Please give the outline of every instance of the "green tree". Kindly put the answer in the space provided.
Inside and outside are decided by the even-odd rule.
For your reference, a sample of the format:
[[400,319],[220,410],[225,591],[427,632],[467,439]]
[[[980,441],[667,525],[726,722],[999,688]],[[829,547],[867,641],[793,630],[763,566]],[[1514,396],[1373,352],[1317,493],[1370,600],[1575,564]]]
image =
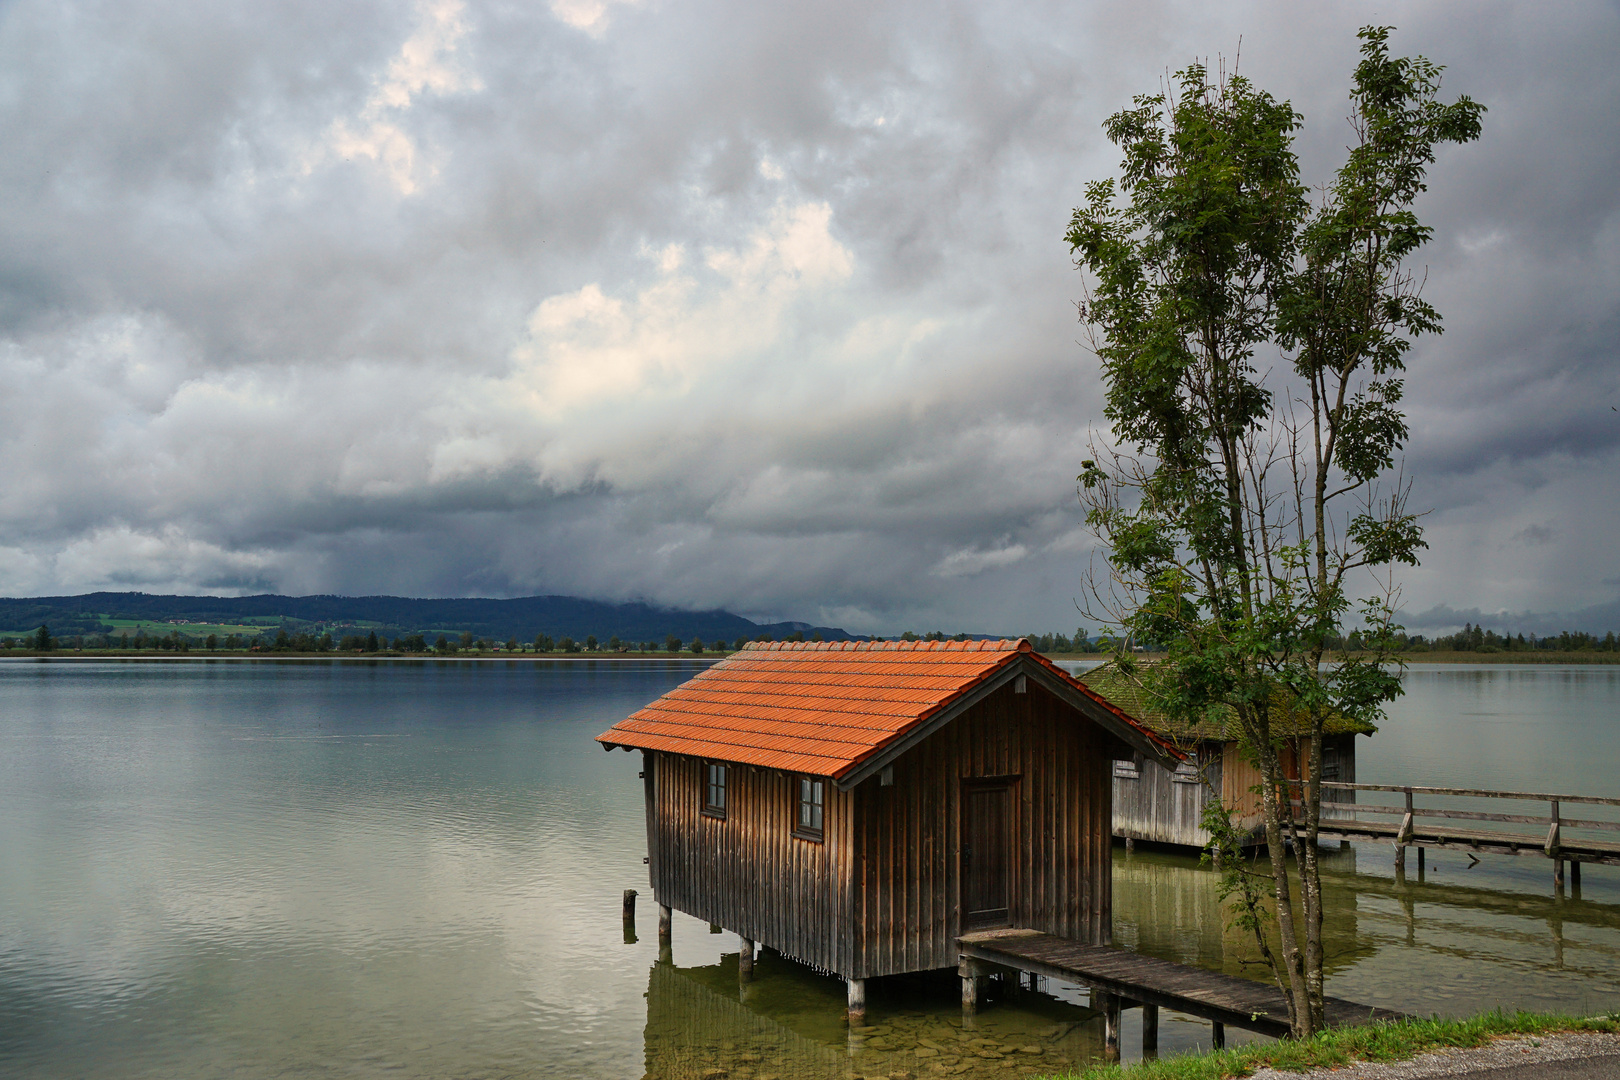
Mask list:
[[691,652],[695,655],[701,655],[704,650],[704,644],[701,638],[694,638],[690,645]]
[[47,625],[43,624],[35,631],[33,645],[36,651],[44,652],[53,650],[55,644]]
[[665,646],[666,650],[670,653],[678,653],[681,649],[683,644],[681,639],[672,634],[666,635]]
[[[1125,154],[1118,199],[1113,181],[1091,183],[1066,237],[1091,281],[1081,311],[1103,370],[1115,446],[1101,447],[1078,478],[1088,521],[1109,549],[1109,579],[1089,582],[1089,603],[1124,630],[1118,663],[1166,714],[1193,723],[1215,714],[1234,717],[1260,774],[1267,863],[1222,858],[1223,884],[1288,1000],[1293,1033],[1307,1036],[1322,1026],[1322,898],[1317,857],[1323,724],[1333,714],[1373,720],[1400,690],[1394,646],[1395,567],[1415,564],[1424,542],[1395,463],[1407,437],[1399,379],[1412,338],[1441,328],[1406,263],[1430,234],[1410,209],[1438,144],[1476,139],[1483,109],[1465,97],[1449,107],[1437,101],[1441,69],[1422,58],[1390,58],[1387,28],[1364,28],[1350,102],[1356,145],[1314,209],[1300,180],[1291,141],[1301,117],[1242,77],[1193,65],[1177,74],[1174,87],[1108,119],[1105,130]],[[1323,664],[1355,608],[1365,653]],[[1133,666],[1128,642],[1157,642],[1168,654],[1163,664]],[[1284,386],[1267,385],[1262,350],[1284,356]],[[1349,573],[1374,585],[1355,596],[1346,584]],[[1230,845],[1233,831],[1211,820],[1218,843]],[[1304,786],[1290,785],[1288,760],[1299,762]]]
[[380,646],[378,636],[374,629],[368,633],[365,643],[365,651],[374,653],[378,651]]
[[210,651],[215,651],[218,647],[218,638],[216,634],[210,633],[205,639],[205,648]]
[[554,648],[554,643],[552,638],[548,635],[544,633],[537,633],[534,642],[534,647],[537,652],[551,652]]
[[594,634],[586,636],[585,645],[587,651],[597,651],[598,645],[598,641]]

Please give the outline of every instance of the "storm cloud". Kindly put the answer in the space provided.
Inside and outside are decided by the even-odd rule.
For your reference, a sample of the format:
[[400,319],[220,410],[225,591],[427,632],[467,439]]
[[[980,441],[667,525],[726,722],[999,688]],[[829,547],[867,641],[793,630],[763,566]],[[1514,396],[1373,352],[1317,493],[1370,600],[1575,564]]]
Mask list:
[[1116,168],[1100,122],[1192,58],[1223,56],[1307,117],[1298,143],[1307,178],[1325,180],[1344,151],[1346,94],[1361,23],[1396,23],[1395,48],[1446,64],[1446,90],[1488,105],[1483,141],[1443,152],[1419,211],[1437,230],[1423,260],[1447,332],[1414,350],[1409,383],[1413,501],[1431,508],[1426,564],[1406,577],[1408,611],[1607,612],[1619,595],[1609,541],[1620,524],[1620,128],[1620,17],[1613,5],[812,4],[552,2],[58,4],[21,0],[0,14],[0,592],[157,591],[510,596],[555,593],[729,610],[875,631],[1071,629],[1092,541],[1081,523],[1072,481],[1101,415],[1101,383],[1074,316],[1081,283],[1060,237],[1085,183]]

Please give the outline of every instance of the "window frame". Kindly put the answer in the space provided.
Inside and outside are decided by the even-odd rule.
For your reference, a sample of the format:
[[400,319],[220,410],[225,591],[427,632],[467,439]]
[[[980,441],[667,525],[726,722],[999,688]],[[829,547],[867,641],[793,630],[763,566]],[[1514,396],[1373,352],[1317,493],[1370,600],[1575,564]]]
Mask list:
[[[798,774],[795,795],[792,837],[814,842],[825,842],[825,802],[826,782],[824,778]],[[811,811],[810,815],[815,824],[805,824],[807,806]]]
[[[701,812],[703,816],[719,820],[726,820],[729,808],[729,767],[727,763],[706,761],[702,785],[702,801]],[[711,800],[717,788],[720,796],[718,803]],[[715,781],[718,774],[718,785]]]

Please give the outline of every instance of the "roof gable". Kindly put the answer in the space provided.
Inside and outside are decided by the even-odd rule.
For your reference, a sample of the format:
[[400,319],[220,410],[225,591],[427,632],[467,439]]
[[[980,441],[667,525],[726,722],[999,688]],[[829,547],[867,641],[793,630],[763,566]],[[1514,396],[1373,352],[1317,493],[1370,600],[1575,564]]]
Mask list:
[[603,745],[653,750],[832,777],[843,787],[852,786],[1018,674],[1034,675],[1044,686],[1137,749],[1162,760],[1181,757],[1170,745],[1020,641],[757,643],[721,661],[598,736]]

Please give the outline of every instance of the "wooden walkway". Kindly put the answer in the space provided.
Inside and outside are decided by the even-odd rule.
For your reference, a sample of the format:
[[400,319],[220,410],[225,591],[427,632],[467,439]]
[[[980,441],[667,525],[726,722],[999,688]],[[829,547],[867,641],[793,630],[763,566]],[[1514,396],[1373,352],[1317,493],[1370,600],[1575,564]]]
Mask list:
[[[1101,1004],[1109,1019],[1109,1045],[1117,1047],[1118,1009],[1140,1005],[1151,1010],[1144,1015],[1144,1043],[1155,1042],[1158,1006],[1214,1022],[1217,1046],[1223,1041],[1225,1024],[1281,1038],[1289,1033],[1287,1005],[1281,993],[1272,985],[1214,972],[1109,946],[1086,945],[1028,929],[1013,928],[970,933],[958,939],[963,960],[964,1006],[970,1006],[969,981],[985,973],[975,965],[985,964],[1024,971],[1081,985],[1107,996]],[[1401,1018],[1404,1014],[1330,997],[1325,1002],[1325,1018],[1330,1027]]]
[[[1421,863],[1423,849],[1431,847],[1471,852],[1545,857],[1554,861],[1554,885],[1563,886],[1565,863],[1569,863],[1578,886],[1581,863],[1620,865],[1620,842],[1567,834],[1565,830],[1620,832],[1620,821],[1578,819],[1562,816],[1562,806],[1572,804],[1620,806],[1620,799],[1559,794],[1324,782],[1323,789],[1390,793],[1404,796],[1404,805],[1324,802],[1318,837],[1322,840],[1385,842],[1395,846],[1397,867],[1404,869],[1406,847],[1418,848]],[[1414,796],[1544,802],[1549,808],[1546,814],[1502,813],[1416,805]],[[1497,825],[1535,825],[1536,832],[1513,831]],[[1454,825],[1457,820],[1482,823],[1486,827]]]

